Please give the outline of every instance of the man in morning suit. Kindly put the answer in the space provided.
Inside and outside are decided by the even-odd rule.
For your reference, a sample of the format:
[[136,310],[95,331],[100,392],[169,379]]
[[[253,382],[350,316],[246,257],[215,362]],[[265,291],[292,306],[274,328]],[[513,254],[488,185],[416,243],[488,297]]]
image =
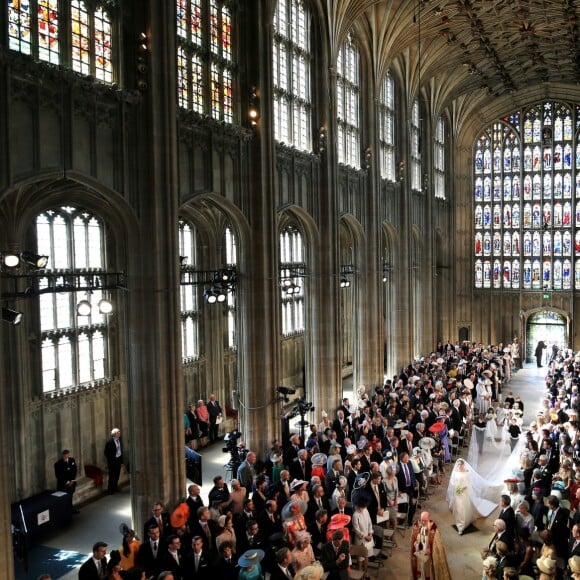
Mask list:
[[150,525],[149,529],[147,530],[148,538],[142,542],[136,555],[136,565],[144,570],[147,577],[156,576],[164,570],[163,566],[165,555],[167,552],[167,543],[161,536],[159,526],[155,523]]
[[192,540],[192,551],[187,558],[184,567],[184,577],[190,580],[206,580],[211,577],[212,561],[210,556],[203,546],[203,539],[199,536],[194,536]]
[[78,580],[102,580],[106,578],[107,574],[106,570],[107,566],[107,557],[106,559],[107,543],[99,541],[93,545],[92,553],[92,557],[88,560],[80,567],[78,575]]
[[[76,488],[77,466],[75,459],[70,456],[70,452],[68,449],[64,449],[61,454],[61,458],[54,464],[54,470],[57,483],[57,490],[65,492],[72,496]],[[73,513],[79,513],[77,509],[73,509]]]
[[211,394],[207,407],[209,415],[209,419],[210,423],[209,430],[210,442],[213,442],[218,439],[218,435],[219,427],[218,421],[222,416],[222,409],[214,394]]
[[288,547],[282,547],[276,551],[275,558],[275,563],[272,567],[270,575],[270,580],[288,580],[294,578],[295,572],[291,563],[292,561],[292,553]]
[[412,526],[416,506],[414,501],[416,484],[416,478],[412,467],[409,462],[409,454],[403,450],[399,456],[399,469],[397,475],[398,484],[400,493],[405,493],[408,497],[408,525]]
[[341,530],[336,530],[333,534],[331,541],[324,544],[321,551],[320,561],[324,569],[328,574],[327,580],[348,580],[349,576],[348,569],[350,561],[350,554],[349,543],[344,540],[344,532]]
[[121,438],[121,432],[117,427],[111,430],[111,437],[107,441],[105,445],[104,452],[107,461],[108,471],[108,488],[107,492],[110,494],[120,491],[118,487],[118,481],[120,476],[121,466],[123,463],[123,444]]
[[219,549],[220,558],[213,564],[211,572],[212,576],[221,580],[238,580],[238,571],[236,567],[237,558],[233,554],[231,542],[225,541],[220,544]]
[[170,535],[167,539],[168,546],[167,551],[163,557],[162,566],[164,571],[169,571],[173,574],[174,580],[181,580],[184,576],[184,567],[185,559],[181,553],[181,539],[176,535]]

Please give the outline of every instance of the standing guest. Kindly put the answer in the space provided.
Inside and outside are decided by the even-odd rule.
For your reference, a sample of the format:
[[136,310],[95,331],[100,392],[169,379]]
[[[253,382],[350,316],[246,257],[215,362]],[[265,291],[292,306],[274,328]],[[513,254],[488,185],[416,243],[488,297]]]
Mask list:
[[216,546],[219,552],[221,544],[225,542],[230,543],[232,554],[236,554],[236,547],[237,541],[235,532],[233,526],[233,521],[232,514],[228,513],[227,515],[221,515],[218,519],[218,525],[219,527],[217,531],[216,542]]
[[230,493],[226,483],[221,475],[218,475],[213,478],[214,485],[208,495],[209,508],[217,509],[223,512],[230,504]]
[[291,578],[294,579],[295,571],[292,562],[292,553],[288,547],[282,547],[275,552],[275,562],[270,571],[270,580],[287,580]]
[[183,580],[185,570],[184,563],[184,559],[181,553],[181,539],[176,535],[170,535],[167,541],[168,543],[167,551],[163,557],[162,563],[164,571],[168,571],[172,573],[174,580]]
[[212,576],[221,580],[237,580],[238,576],[238,572],[236,566],[237,561],[233,552],[232,545],[226,541],[219,545],[219,552],[220,556],[212,568]]
[[124,570],[129,570],[135,566],[136,555],[141,544],[136,538],[134,530],[130,529],[126,524],[121,524],[121,531],[123,535],[122,545],[119,551],[121,560],[120,563]]
[[204,550],[204,540],[199,536],[194,536],[192,539],[192,550],[189,555],[188,555],[184,564],[184,578],[191,580],[208,580],[211,576],[211,558],[208,551]]
[[249,451],[246,456],[245,460],[239,465],[236,476],[240,483],[246,490],[247,496],[252,491],[255,473],[254,467],[256,462],[256,455],[253,451]]
[[208,437],[209,429],[209,412],[207,407],[201,398],[197,403],[196,408],[196,412],[200,435],[202,439]]
[[292,552],[292,565],[296,573],[303,568],[310,565],[316,561],[316,558],[311,543],[311,536],[308,531],[298,532],[296,539],[296,544],[294,549]]
[[350,552],[349,543],[344,540],[344,534],[343,530],[336,530],[333,534],[331,541],[324,544],[321,551],[320,562],[325,570],[324,571],[328,573],[327,580],[348,580],[349,576],[348,570],[350,563]]
[[202,489],[196,484],[191,484],[188,488],[188,496],[186,500],[186,503],[189,509],[189,517],[187,522],[190,527],[195,521],[197,517],[197,512],[200,507],[204,506],[204,502],[200,494]]
[[231,511],[234,515],[236,517],[243,512],[243,508],[247,493],[245,488],[241,486],[240,481],[236,479],[232,479],[231,483],[232,489],[230,493],[230,502],[229,507]]
[[211,513],[208,507],[204,506],[199,508],[197,514],[197,521],[195,521],[191,529],[191,532],[194,536],[202,538],[204,551],[212,557],[216,549],[215,541],[216,533],[214,521],[211,518]]
[[430,519],[430,514],[426,511],[421,513],[420,518],[413,526],[411,538],[411,544],[412,550],[411,559],[412,579],[424,578],[428,578],[432,580],[449,580],[451,576],[448,565],[446,553],[442,540],[440,532],[436,523]]
[[167,536],[172,532],[169,513],[163,511],[163,504],[160,502],[155,502],[152,507],[152,516],[144,523],[144,532],[142,537],[146,538],[148,530],[152,524],[156,524],[159,528],[161,536]]
[[167,550],[167,543],[161,536],[159,527],[157,523],[152,523],[147,530],[147,540],[142,542],[137,553],[136,560],[136,565],[144,570],[147,577],[156,576],[164,570],[163,565],[164,557]]
[[215,442],[218,438],[219,425],[222,421],[222,409],[214,394],[211,394],[209,402],[207,408],[209,415],[209,432],[210,442]]
[[546,347],[546,344],[542,340],[538,342],[538,343],[535,350],[535,356],[538,368],[542,368],[542,362],[543,352]]
[[409,462],[409,457],[408,453],[403,451],[399,458],[399,470],[397,475],[399,492],[407,495],[407,518],[408,524],[410,527],[413,523],[414,514],[416,509],[416,505],[414,501],[416,484],[415,476],[412,468]]
[[[64,449],[61,454],[61,458],[54,464],[54,469],[57,482],[57,490],[65,492],[72,496],[76,488],[77,466],[75,459],[70,456],[70,452],[68,449]],[[78,509],[73,509],[73,513],[79,513]]]
[[186,443],[192,442],[191,445],[194,449],[196,448],[200,437],[198,421],[196,411],[196,405],[192,403],[188,403],[188,409],[186,414],[189,426],[190,433],[188,435],[186,431]]
[[94,544],[92,550],[92,557],[87,560],[79,569],[78,578],[80,580],[103,580],[107,575],[107,561],[106,554],[108,545],[104,542],[100,541]]
[[108,476],[108,488],[107,492],[111,495],[119,491],[118,482],[120,475],[121,467],[123,463],[123,444],[121,438],[121,431],[117,428],[113,428],[111,432],[111,436],[105,444],[104,452],[107,462],[109,475]]
[[253,549],[244,552],[237,562],[240,569],[238,576],[239,580],[264,580],[264,575],[260,563],[264,557],[265,553],[262,549]]

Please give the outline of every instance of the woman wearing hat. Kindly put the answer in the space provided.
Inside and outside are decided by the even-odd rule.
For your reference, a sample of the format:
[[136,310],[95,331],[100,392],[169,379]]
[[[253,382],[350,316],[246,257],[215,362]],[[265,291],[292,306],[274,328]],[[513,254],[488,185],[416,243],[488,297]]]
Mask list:
[[221,544],[226,541],[230,543],[232,548],[232,553],[236,554],[236,546],[237,540],[233,525],[233,518],[230,511],[227,515],[221,515],[218,519],[218,534],[216,537],[216,546],[218,550]]
[[386,490],[389,519],[386,525],[394,529],[397,527],[398,505],[399,490],[398,485],[398,481],[396,475],[396,471],[392,465],[388,465],[385,471],[385,476],[383,482]]
[[281,516],[283,523],[283,527],[288,540],[288,543],[292,548],[295,544],[296,540],[296,536],[300,531],[305,531],[307,527],[304,515],[307,510],[307,503],[301,500],[292,499],[282,508]]
[[557,565],[557,560],[549,557],[541,557],[536,560],[536,565],[540,573],[537,580],[556,580]]
[[336,513],[331,517],[327,527],[326,540],[328,542],[332,541],[333,533],[338,530],[342,530],[344,537],[343,539],[350,544],[350,532],[348,527],[351,522],[351,516],[347,514]]
[[126,524],[122,524],[120,530],[123,536],[122,545],[119,551],[121,560],[120,561],[121,567],[125,570],[129,570],[135,566],[135,558],[141,544],[141,542],[136,539],[135,531],[129,528]]
[[264,575],[260,563],[264,557],[265,553],[259,549],[247,550],[239,559],[238,562],[240,569],[238,576],[239,580],[264,580]]
[[311,565],[304,568],[297,572],[293,580],[321,580],[324,574],[324,568],[320,563],[316,562]]
[[316,560],[311,543],[311,534],[307,531],[301,531],[296,534],[296,541],[294,549],[292,551],[292,564],[295,571],[297,572],[304,568],[313,564]]
[[290,497],[291,500],[299,500],[307,502],[310,500],[308,493],[307,488],[308,481],[295,479],[290,483],[291,496]]

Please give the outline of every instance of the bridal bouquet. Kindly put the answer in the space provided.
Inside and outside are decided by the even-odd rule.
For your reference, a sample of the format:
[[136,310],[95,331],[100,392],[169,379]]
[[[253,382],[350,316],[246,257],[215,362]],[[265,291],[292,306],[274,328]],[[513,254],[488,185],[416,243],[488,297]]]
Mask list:
[[466,490],[466,486],[461,484],[458,484],[455,488],[455,493],[457,496],[461,496]]

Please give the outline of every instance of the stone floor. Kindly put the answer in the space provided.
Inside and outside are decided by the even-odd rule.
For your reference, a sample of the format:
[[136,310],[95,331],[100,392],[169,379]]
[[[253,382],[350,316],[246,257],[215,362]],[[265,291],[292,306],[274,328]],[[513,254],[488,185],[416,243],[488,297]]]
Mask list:
[[[89,554],[93,543],[99,539],[109,543],[109,549],[119,549],[121,542],[119,527],[121,523],[131,523],[129,491],[112,496],[104,496],[98,500],[82,507],[80,514],[75,516],[69,528],[42,542],[46,546]],[[453,520],[445,499],[447,484],[447,476],[440,487],[433,488],[428,500],[421,507],[428,510],[439,526],[445,543],[453,579],[481,579],[481,549],[487,545],[492,534],[492,523],[495,517],[495,513],[484,519],[476,520],[469,533],[459,536],[453,527]],[[516,395],[520,395],[525,405],[524,425],[535,419],[535,413],[544,390],[543,370],[530,366],[517,373],[504,389],[504,394],[510,390]],[[381,569],[371,575],[381,578],[410,579],[410,530],[398,530],[395,534],[397,547]],[[218,472],[225,475],[224,466],[228,459],[220,444],[203,450],[203,482],[202,493],[207,494],[211,486],[212,479]],[[77,579],[77,571],[72,571],[60,577],[65,580]],[[461,455],[467,457],[467,447]],[[449,474],[453,465],[448,465],[447,469]],[[28,576],[20,575],[23,580]]]

